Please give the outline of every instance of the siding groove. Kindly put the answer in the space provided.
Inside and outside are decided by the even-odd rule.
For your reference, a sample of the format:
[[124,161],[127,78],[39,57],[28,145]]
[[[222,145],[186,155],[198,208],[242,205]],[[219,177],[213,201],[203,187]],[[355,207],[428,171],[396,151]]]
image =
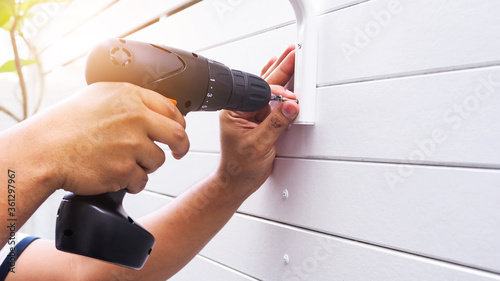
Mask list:
[[343,80],[325,83],[318,83],[316,87],[320,88],[334,86],[339,86],[344,85],[378,81],[381,80],[387,80],[403,78],[419,77],[422,76],[445,73],[449,73],[479,69],[500,66],[500,60],[496,61],[484,62],[472,64],[451,66],[439,68],[434,68],[415,71],[406,72],[375,76]]

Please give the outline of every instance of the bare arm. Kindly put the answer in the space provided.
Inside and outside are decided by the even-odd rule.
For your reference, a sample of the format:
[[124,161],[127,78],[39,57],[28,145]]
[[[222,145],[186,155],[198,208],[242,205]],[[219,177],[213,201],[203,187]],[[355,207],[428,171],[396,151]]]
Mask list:
[[[36,241],[26,249],[16,265],[17,273],[9,275],[7,280],[66,280],[70,277],[75,280],[164,280],[172,276],[193,258],[228,221],[244,201],[261,186],[270,174],[275,156],[275,141],[295,118],[298,113],[298,105],[294,103],[282,103],[273,110],[265,108],[260,111],[251,113],[224,111],[220,112],[221,134],[221,162],[214,174],[185,192],[171,203],[151,214],[140,219],[139,222],[155,236],[157,241],[151,255],[142,269],[138,271],[124,268],[88,258],[57,251],[51,241]],[[286,83],[293,73],[294,61],[294,52],[288,48],[282,57],[275,62],[274,66],[268,65],[264,70],[273,69],[265,78],[272,82]],[[275,93],[294,98],[293,94],[286,91],[282,86],[276,85],[271,88]]]
[[[180,158],[189,150],[189,142],[184,129],[185,123],[181,114],[170,101],[157,93],[124,83],[99,83],[86,88],[79,93],[43,112],[22,122],[0,134],[0,220],[15,223],[15,230],[19,229],[44,200],[56,190],[61,188],[80,194],[96,194],[123,189],[136,193],[143,189],[148,178],[147,174],[153,172],[164,162],[165,156],[163,150],[155,144],[154,140],[169,144],[176,158]],[[3,226],[0,230],[0,245],[4,245],[11,235],[11,230]]]

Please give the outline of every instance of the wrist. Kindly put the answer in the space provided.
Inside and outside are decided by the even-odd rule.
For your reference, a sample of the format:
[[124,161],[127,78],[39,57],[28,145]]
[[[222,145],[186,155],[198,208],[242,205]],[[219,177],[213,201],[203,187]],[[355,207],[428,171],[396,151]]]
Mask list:
[[40,140],[29,134],[29,130],[24,129],[25,121],[5,131],[0,134],[0,150],[2,154],[0,161],[0,166],[4,169],[9,169],[16,172],[20,177],[22,174],[22,179],[23,185],[36,188],[40,194],[44,194],[48,196],[58,189],[57,178],[56,180],[54,169],[51,165],[50,159],[43,151],[42,146],[37,143]]
[[239,202],[240,204],[248,198],[254,191],[258,189],[260,185],[254,184],[254,180],[250,179],[245,180],[244,172],[242,167],[235,162],[228,161],[227,163],[221,162],[215,173],[212,174],[210,178],[220,189],[224,195],[232,200]]

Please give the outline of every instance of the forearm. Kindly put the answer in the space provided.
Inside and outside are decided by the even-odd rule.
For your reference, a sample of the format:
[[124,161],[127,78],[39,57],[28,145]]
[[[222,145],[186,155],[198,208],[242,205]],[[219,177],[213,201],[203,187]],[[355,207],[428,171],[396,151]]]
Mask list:
[[156,243],[151,254],[143,268],[139,271],[121,268],[93,260],[83,259],[82,267],[86,268],[79,272],[87,272],[93,276],[82,278],[86,280],[98,280],[107,275],[111,277],[120,277],[126,280],[164,280],[173,275],[192,259],[227,222],[246,198],[246,196],[236,195],[235,189],[241,187],[232,184],[219,176],[212,176],[196,185],[161,209],[145,217],[139,219],[139,223],[154,235],[156,239]]
[[32,137],[23,132],[21,128],[24,124],[19,124],[4,132],[0,133],[0,150],[1,154],[0,161],[0,219],[3,223],[0,232],[0,242],[3,246],[12,235],[12,233],[17,231],[35,211],[55,190],[50,180],[50,171],[44,167],[38,165],[43,155],[37,155],[36,150],[36,145],[33,141],[28,145],[23,144],[26,140],[30,140]]

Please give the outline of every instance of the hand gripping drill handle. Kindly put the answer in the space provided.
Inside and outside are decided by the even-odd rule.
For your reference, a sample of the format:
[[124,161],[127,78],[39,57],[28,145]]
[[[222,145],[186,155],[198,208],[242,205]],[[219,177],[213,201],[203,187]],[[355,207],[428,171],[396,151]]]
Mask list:
[[[258,76],[241,71],[230,69],[224,65],[193,53],[169,47],[122,39],[108,39],[91,50],[87,58],[86,79],[88,84],[99,82],[128,82],[155,91],[176,102],[177,107],[184,116],[191,111],[211,111],[225,109],[244,111],[256,111],[267,105],[271,98],[271,92],[268,84]],[[70,193],[63,198],[58,213],[56,224],[56,249],[99,259],[135,269],[141,269],[153,248],[155,240],[151,234],[131,219],[123,210],[122,201],[126,191],[122,191],[91,196],[83,196]]]

